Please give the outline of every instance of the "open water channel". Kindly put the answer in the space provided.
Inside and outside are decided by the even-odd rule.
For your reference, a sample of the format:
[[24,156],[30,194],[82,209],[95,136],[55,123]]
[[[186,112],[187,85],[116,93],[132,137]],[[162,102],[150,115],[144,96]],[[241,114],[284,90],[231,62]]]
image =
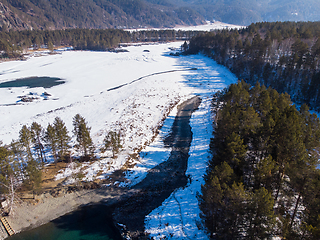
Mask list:
[[40,77],[34,76],[36,77],[30,77],[18,79],[6,82],[0,83],[0,88],[4,88],[21,87],[35,88],[37,87],[50,88],[54,86],[55,86],[66,83],[62,79],[54,77]]
[[29,230],[23,232],[7,238],[9,240],[118,240],[122,239],[120,232],[113,223],[112,218],[112,214],[109,207],[101,204],[92,205],[83,207],[73,212],[63,216],[37,228]]

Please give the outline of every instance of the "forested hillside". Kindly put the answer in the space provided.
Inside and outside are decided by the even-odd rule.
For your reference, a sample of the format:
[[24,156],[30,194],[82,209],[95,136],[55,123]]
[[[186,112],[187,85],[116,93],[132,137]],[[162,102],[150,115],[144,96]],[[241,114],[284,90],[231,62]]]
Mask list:
[[253,85],[258,81],[268,87],[270,86],[280,92],[287,92],[291,95],[294,102],[303,104],[304,103],[308,104],[310,108],[319,111],[320,109],[320,44],[320,22],[301,22],[297,23],[291,22],[259,23],[250,25],[249,27],[241,30],[227,30],[205,33],[195,37],[190,41],[188,53],[194,53],[203,52],[221,64],[226,66],[241,79]]
[[[191,8],[186,6],[178,6],[174,4],[160,1],[126,0],[74,0],[70,1],[60,0],[3,0],[2,3],[6,11],[2,11],[0,25],[1,27],[17,29],[33,28],[42,29],[88,28],[133,28],[150,26],[155,27],[172,27],[179,24],[190,25],[194,25],[204,23],[204,18],[198,13]],[[16,24],[16,22],[22,22],[25,24]],[[16,17],[13,20],[12,16]]]
[[317,168],[320,143],[320,122],[315,114],[311,115],[306,105],[302,106],[299,111],[292,105],[289,94],[280,94],[272,89],[261,86],[258,82],[254,88],[242,81],[231,85],[223,92],[218,92],[213,99],[213,110],[215,114],[214,127],[214,138],[212,138],[210,148],[213,156],[210,160],[200,198],[201,217],[211,239],[269,239],[277,236],[283,239],[319,239],[320,235],[319,217],[320,213],[320,172]]
[[172,27],[179,24],[188,25],[202,24],[206,20],[210,21],[214,20],[241,25],[249,25],[254,22],[265,21],[316,21],[320,20],[320,2],[316,0],[304,0],[306,1],[294,0],[290,1],[284,0],[221,0],[129,0],[74,0],[70,1],[62,0],[3,0],[0,4],[0,26],[5,28],[22,29],[30,28],[43,29],[86,28],[123,28],[152,27]]

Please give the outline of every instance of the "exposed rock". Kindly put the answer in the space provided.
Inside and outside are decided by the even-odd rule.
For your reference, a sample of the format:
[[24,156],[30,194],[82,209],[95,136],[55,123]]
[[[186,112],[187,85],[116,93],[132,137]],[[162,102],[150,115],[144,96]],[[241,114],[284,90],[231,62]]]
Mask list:
[[0,25],[1,29],[16,29],[21,30],[26,29],[30,29],[30,27],[17,16],[6,6],[1,2],[0,3]]
[[37,97],[31,97],[23,96],[22,98],[21,96],[21,101],[24,102],[33,102],[35,100],[40,99]]

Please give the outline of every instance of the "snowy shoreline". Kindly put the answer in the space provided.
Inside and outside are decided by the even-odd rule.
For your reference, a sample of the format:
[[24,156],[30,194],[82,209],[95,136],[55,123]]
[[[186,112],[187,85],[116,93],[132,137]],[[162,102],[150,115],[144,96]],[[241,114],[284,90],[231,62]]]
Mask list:
[[[53,197],[50,193],[42,194],[36,198],[37,204],[28,203],[24,201],[15,209],[15,214],[7,217],[16,233],[38,227],[75,210],[83,206],[102,203],[105,205],[111,206],[115,204],[118,206],[120,201],[126,202],[128,198],[133,197],[141,192],[140,187],[133,189],[103,186],[98,189],[76,191],[69,193],[65,193],[57,197]],[[192,112],[196,110],[195,108],[189,110],[185,110],[180,107],[177,115],[187,114],[191,117]],[[196,97],[194,97],[182,103],[192,104],[196,107],[200,99]],[[2,234],[0,231],[0,239],[4,239],[6,236],[5,231],[1,226]],[[152,179],[148,181],[149,186],[155,187]],[[126,213],[121,219],[127,218]],[[191,139],[189,139],[190,143]]]
[[[182,42],[144,46],[130,46],[127,53],[65,52],[61,54],[30,59],[22,62],[14,61],[0,64],[0,82],[30,76],[50,76],[65,79],[66,83],[46,90],[57,100],[37,101],[21,105],[0,107],[0,115],[3,120],[0,129],[0,137],[6,144],[17,137],[22,124],[30,125],[35,120],[44,127],[57,116],[61,117],[65,122],[70,132],[72,128],[71,119],[77,112],[85,117],[92,129],[93,139],[96,145],[100,146],[105,132],[109,129],[115,129],[122,128],[126,129],[125,144],[125,149],[116,161],[112,160],[108,155],[100,155],[101,159],[94,163],[87,165],[86,180],[90,181],[96,178],[99,171],[103,172],[101,177],[106,177],[115,169],[119,169],[127,160],[128,155],[142,149],[139,159],[131,159],[132,163],[137,165],[127,175],[130,184],[141,181],[148,170],[165,160],[169,150],[164,151],[162,138],[166,128],[170,128],[175,115],[175,108],[168,114],[173,105],[197,94],[204,100],[197,112],[192,116],[191,125],[194,136],[191,146],[188,173],[193,181],[185,189],[177,190],[159,209],[155,209],[146,219],[146,230],[157,239],[160,236],[171,234],[177,239],[185,239],[185,234],[192,236],[196,235],[205,239],[203,233],[199,232],[196,226],[199,210],[197,206],[196,193],[199,189],[207,160],[208,140],[211,136],[210,109],[210,97],[213,92],[223,88],[237,80],[226,68],[218,65],[212,60],[200,55],[175,57],[169,56],[169,48],[178,48]],[[20,94],[29,92],[42,93],[44,88],[31,89],[23,88],[15,89],[0,89],[0,104],[14,102]],[[150,76],[129,86],[109,92],[107,89],[127,83],[135,79],[158,72],[164,72],[172,69],[183,70],[160,75]],[[165,126],[153,143],[152,140],[159,123],[163,122],[163,117],[168,115]],[[183,216],[171,216],[170,211],[179,212],[178,208],[183,209],[188,209]],[[157,220],[156,215],[161,216],[162,221]],[[177,204],[176,199],[185,199]],[[197,67],[197,71],[187,70]],[[142,50],[147,49],[151,52],[147,53]],[[188,207],[188,202],[193,203]]]
[[[82,190],[78,192],[69,193],[58,197],[54,197],[49,194],[43,194],[37,197],[38,203],[34,205],[35,204],[24,202],[19,206],[15,210],[15,214],[7,217],[8,220],[12,227],[15,231],[17,233],[32,229],[40,226],[60,217],[73,211],[77,209],[82,206],[85,206],[89,204],[96,204],[103,200],[106,201],[107,198],[110,202],[116,199],[119,199],[122,195],[128,192],[121,188],[121,191],[112,188],[113,190],[109,189],[105,194],[101,194],[102,189],[86,190]],[[8,236],[2,225],[1,224],[0,239],[4,239]]]

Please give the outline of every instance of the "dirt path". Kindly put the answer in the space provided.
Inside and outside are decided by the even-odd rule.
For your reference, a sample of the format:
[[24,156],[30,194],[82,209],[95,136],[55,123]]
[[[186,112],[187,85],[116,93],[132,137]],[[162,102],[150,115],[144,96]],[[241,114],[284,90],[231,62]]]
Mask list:
[[160,206],[164,200],[168,198],[175,189],[183,187],[188,183],[188,178],[185,174],[187,168],[189,148],[192,140],[192,131],[189,123],[192,113],[197,109],[201,102],[200,97],[194,97],[185,102],[179,107],[178,112],[173,125],[171,134],[165,141],[167,145],[172,147],[172,151],[168,160],[158,165],[149,171],[145,179],[131,188],[137,192],[130,197],[120,201],[114,205],[114,218],[115,222],[123,224],[126,226],[125,232],[133,239],[147,239],[144,230],[144,219],[150,212]]

